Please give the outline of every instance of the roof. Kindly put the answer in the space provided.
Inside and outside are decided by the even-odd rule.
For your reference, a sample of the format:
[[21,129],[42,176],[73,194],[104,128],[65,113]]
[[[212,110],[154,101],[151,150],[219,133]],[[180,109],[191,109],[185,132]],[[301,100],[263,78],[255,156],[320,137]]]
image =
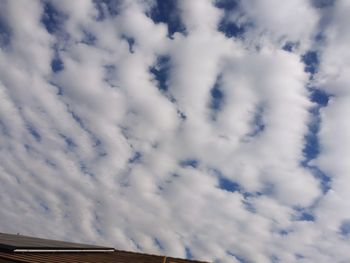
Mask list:
[[0,233],[0,250],[6,251],[19,252],[54,252],[58,251],[77,252],[101,252],[114,251],[114,248],[98,246],[76,243],[45,239],[39,238],[20,235],[16,235],[10,234]]
[[2,258],[4,262],[33,263],[47,263],[56,262],[85,263],[129,263],[202,263],[198,261],[187,260],[155,255],[150,255],[139,253],[128,252],[122,251],[117,251],[108,253],[100,253],[26,253],[0,252],[0,263]]
[[157,255],[153,255],[116,250],[113,248],[75,243],[53,240],[32,237],[20,235],[16,235],[0,233],[0,263],[47,263],[56,262],[85,263],[141,263],[205,263],[203,262],[176,258]]

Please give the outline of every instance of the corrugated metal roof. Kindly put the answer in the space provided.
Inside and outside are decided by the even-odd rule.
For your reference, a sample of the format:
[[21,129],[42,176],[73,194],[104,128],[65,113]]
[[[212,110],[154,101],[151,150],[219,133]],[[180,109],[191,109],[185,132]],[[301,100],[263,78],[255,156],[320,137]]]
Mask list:
[[202,263],[204,262],[180,259],[168,257],[129,252],[121,251],[116,251],[114,252],[106,253],[100,252],[102,253],[22,253],[4,252],[0,252],[0,259],[11,260],[10,262],[27,263],[56,263],[60,262],[79,263],[143,263]]
[[[31,237],[19,235],[6,234],[0,233],[0,263],[4,262],[9,263],[17,262],[18,263],[50,263],[54,262],[85,263],[146,263],[198,263],[201,261],[195,261],[162,256],[123,251],[118,251],[112,248],[75,243],[52,240]],[[74,252],[76,253],[69,253],[66,251]],[[91,253],[92,249],[95,253]]]
[[109,248],[105,247],[76,243],[53,240],[32,237],[20,235],[16,235],[10,234],[0,233],[0,249],[5,250],[13,251],[20,250],[73,250],[71,251],[77,250],[81,251],[82,250],[96,251],[105,250],[114,250],[113,248]]

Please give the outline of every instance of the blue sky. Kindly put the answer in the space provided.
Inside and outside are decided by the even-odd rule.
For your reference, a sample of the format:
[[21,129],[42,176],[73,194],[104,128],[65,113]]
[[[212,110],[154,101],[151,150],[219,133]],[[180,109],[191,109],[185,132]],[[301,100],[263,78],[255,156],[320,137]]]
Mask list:
[[172,1],[141,0],[77,1],[59,0],[28,1],[22,0],[0,0],[0,206],[0,232],[17,233],[64,240],[110,245],[120,249],[223,262],[345,262],[349,259],[350,207],[349,202],[350,168],[347,158],[350,153],[350,126],[346,120],[350,112],[350,55],[348,48],[350,37],[348,30],[350,6],[347,0],[295,0],[284,2],[277,0],[177,0]]

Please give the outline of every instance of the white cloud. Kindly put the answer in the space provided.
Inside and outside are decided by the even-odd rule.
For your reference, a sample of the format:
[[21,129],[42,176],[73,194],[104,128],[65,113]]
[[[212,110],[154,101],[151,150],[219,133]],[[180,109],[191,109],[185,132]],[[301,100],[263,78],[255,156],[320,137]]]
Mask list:
[[240,1],[239,4],[241,8],[238,12],[234,12],[230,14],[230,19],[239,25],[247,27],[246,40],[250,45],[259,47],[273,44],[280,47],[289,42],[295,43],[299,52],[305,51],[312,43],[312,37],[314,37],[317,32],[317,28],[319,21],[318,9],[313,8],[311,1],[295,0],[289,1],[285,3],[277,0],[270,0],[266,1],[258,0],[249,0],[247,1]]
[[347,186],[349,182],[349,176],[350,167],[346,157],[349,153],[348,151],[350,140],[349,134],[350,127],[345,119],[349,112],[349,85],[350,81],[348,72],[350,68],[350,65],[347,58],[350,53],[346,47],[350,39],[346,29],[349,18],[345,15],[350,9],[349,4],[345,1],[337,1],[332,8],[332,18],[329,22],[325,32],[325,47],[322,49],[320,67],[319,72],[316,77],[316,82],[323,90],[332,95],[328,104],[321,112],[322,121],[319,135],[321,144],[321,154],[314,163],[325,171],[331,178],[331,190],[321,199],[320,204],[317,209],[317,215],[320,219],[320,225],[328,230],[337,242],[342,239],[341,228],[342,223],[350,218],[348,202],[344,201],[349,197]]
[[[348,257],[347,233],[341,233],[341,226],[348,218],[347,192],[349,166],[347,160],[350,129],[345,119],[349,110],[347,43],[350,37],[346,30],[348,3],[340,0],[325,9],[316,8],[306,1],[293,1],[283,4],[276,1],[244,1],[231,15],[233,20],[240,14],[241,22],[253,21],[253,27],[247,27],[243,39],[227,38],[217,27],[225,13],[210,1],[178,1],[179,13],[186,30],[169,38],[165,23],[155,24],[151,18],[154,1],[122,1],[113,15],[108,15],[107,5],[102,3],[103,17],[93,1],[49,1],[60,15],[58,32],[48,33],[42,21],[44,2],[1,1],[1,23],[8,25],[8,43],[1,42],[0,59],[0,188],[1,219],[0,231],[28,234],[60,239],[72,239],[73,232],[75,241],[92,242],[111,245],[121,249],[138,250],[184,257],[189,253],[194,257],[219,262],[239,262],[240,257],[249,262],[270,262],[274,258],[284,262],[341,262]],[[309,98],[309,77],[299,55],[315,44],[311,41],[318,32],[317,26],[326,14],[328,19],[324,31],[325,40],[318,49],[320,56],[320,69],[311,82],[334,96],[326,107],[322,108],[319,134],[321,155],[309,162],[332,178],[330,191],[323,195],[319,181],[308,167],[304,167],[306,136],[313,116],[310,111],[315,105]],[[160,57],[169,58],[165,90],[160,90],[157,78],[149,70],[159,62]],[[289,52],[280,49],[287,41],[300,42],[299,49]],[[219,106],[213,107],[212,89],[215,85],[222,95]],[[51,61],[55,58],[63,64],[59,70],[51,71]],[[307,213],[314,215],[315,221],[307,221]]]

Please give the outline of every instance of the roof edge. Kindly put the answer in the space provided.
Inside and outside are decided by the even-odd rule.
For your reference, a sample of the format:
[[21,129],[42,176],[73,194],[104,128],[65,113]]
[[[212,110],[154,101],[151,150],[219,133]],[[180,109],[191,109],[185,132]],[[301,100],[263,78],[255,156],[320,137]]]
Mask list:
[[18,253],[65,253],[69,252],[69,253],[73,252],[78,253],[95,253],[115,252],[115,249],[111,248],[112,249],[17,249],[13,250],[13,252]]

